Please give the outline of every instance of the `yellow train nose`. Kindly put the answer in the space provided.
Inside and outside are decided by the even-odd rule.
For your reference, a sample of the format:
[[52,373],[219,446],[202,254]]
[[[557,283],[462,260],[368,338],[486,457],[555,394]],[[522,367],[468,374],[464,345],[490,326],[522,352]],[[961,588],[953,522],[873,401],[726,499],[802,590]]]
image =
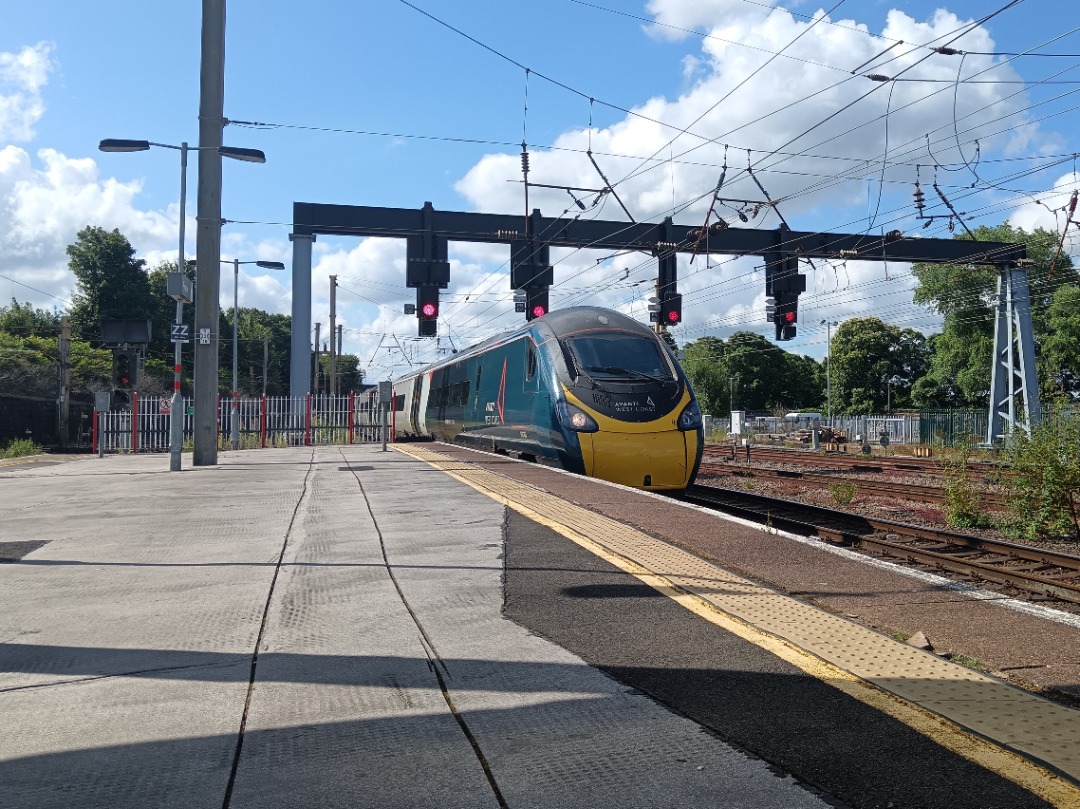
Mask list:
[[686,488],[696,459],[696,443],[689,442],[696,434],[675,430],[651,433],[618,433],[604,432],[580,434],[585,469],[587,475],[633,487],[660,490]]

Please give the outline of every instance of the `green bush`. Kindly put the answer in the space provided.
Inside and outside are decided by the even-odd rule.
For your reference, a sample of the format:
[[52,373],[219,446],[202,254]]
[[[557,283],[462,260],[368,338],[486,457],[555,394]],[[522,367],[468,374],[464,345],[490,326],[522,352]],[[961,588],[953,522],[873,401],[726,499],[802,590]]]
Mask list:
[[35,444],[31,439],[17,439],[9,443],[6,448],[0,449],[0,459],[22,457],[41,454],[42,450],[42,446]]
[[847,481],[838,481],[829,484],[828,488],[833,500],[836,505],[843,506],[849,505],[853,501],[856,491],[856,485]]
[[1050,417],[1034,430],[1030,438],[1022,434],[1016,435],[1006,451],[1012,470],[1005,482],[1009,496],[1009,506],[1014,528],[1021,537],[1029,539],[1068,538],[1080,543],[1080,418]]
[[952,527],[969,528],[985,527],[987,523],[983,513],[980,494],[971,481],[968,468],[967,452],[963,449],[958,449],[945,461],[944,482],[945,506],[943,511],[946,523]]

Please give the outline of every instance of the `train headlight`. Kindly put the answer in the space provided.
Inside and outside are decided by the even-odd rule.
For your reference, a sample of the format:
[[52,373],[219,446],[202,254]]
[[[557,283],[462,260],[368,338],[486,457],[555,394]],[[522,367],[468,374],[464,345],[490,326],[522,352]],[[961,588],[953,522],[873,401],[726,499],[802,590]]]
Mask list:
[[678,429],[685,431],[700,429],[702,425],[702,417],[700,409],[696,401],[693,401],[683,409],[678,419]]
[[558,404],[558,410],[560,419],[568,428],[578,432],[596,432],[599,428],[597,423],[591,416],[572,404],[563,402]]

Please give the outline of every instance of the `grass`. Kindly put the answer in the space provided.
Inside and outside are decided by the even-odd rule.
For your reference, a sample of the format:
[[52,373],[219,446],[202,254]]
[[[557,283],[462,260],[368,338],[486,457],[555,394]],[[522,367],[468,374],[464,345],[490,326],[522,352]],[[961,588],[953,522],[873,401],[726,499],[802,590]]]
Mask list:
[[839,481],[829,484],[828,488],[834,502],[837,506],[845,506],[851,503],[854,498],[856,491],[856,485],[847,481]]
[[947,656],[950,661],[954,662],[977,671],[987,671],[987,669],[980,659],[956,653]]
[[905,642],[909,640],[912,634],[900,631],[899,631],[891,634],[890,637],[895,640],[902,642]]
[[35,444],[31,439],[16,439],[9,443],[7,447],[0,450],[0,459],[23,457],[40,454],[42,453],[42,446]]

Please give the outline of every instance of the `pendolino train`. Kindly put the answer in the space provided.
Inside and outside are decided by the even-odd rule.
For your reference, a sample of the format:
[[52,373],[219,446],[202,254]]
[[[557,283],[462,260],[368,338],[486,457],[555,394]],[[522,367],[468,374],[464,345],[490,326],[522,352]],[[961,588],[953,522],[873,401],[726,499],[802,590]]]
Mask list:
[[515,456],[617,483],[650,490],[685,489],[695,478],[702,457],[703,433],[701,412],[685,373],[667,345],[651,329],[624,315],[596,307],[579,307],[549,313],[516,330],[488,340],[394,382],[391,421],[394,440],[434,439]]

